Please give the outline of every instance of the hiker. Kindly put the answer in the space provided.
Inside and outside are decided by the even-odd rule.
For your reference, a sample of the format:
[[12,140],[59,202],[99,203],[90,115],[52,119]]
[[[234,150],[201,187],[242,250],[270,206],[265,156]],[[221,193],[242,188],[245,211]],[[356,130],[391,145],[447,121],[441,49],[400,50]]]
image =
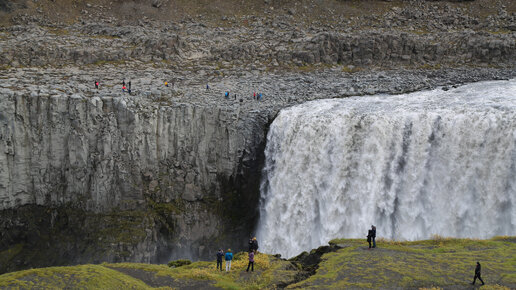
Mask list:
[[233,258],[233,253],[232,255],[231,249],[228,249],[228,250],[225,255],[225,260],[226,272],[231,270],[231,262]]
[[368,230],[367,241],[369,244],[369,250],[371,247],[372,231],[373,230]]
[[95,81],[95,88],[98,89],[99,87],[99,82],[97,81]]
[[238,99],[237,98],[237,94],[234,94],[234,100]]
[[130,92],[131,88],[131,81],[129,81],[128,84],[128,89]]
[[254,250],[253,242],[253,238],[250,238],[248,244],[248,251],[250,252]]
[[258,100],[260,100],[261,102],[262,98],[262,93],[259,93],[258,96]]
[[217,271],[219,268],[219,264],[220,266],[220,271],[222,271],[222,259],[224,255],[224,253],[222,249],[219,249],[218,253],[217,251]]
[[122,91],[125,92],[126,88],[125,83],[122,88]]
[[228,99],[229,99],[229,93],[227,90],[225,93],[225,98]]
[[125,84],[125,79],[123,79],[122,84],[123,87],[125,87],[126,83]]
[[371,247],[376,248],[376,240],[375,242],[376,234],[376,228],[373,224],[372,226],[372,230],[371,228],[372,234],[371,236],[373,245],[373,246]]
[[258,247],[258,243],[256,237],[254,237],[252,241],[252,250],[255,252],[253,253],[257,253]]
[[482,286],[483,285],[485,284],[481,277],[481,266],[479,262],[477,260],[477,264],[475,270],[475,272],[474,281],[470,284],[474,285],[477,278],[482,282]]
[[168,86],[168,82],[166,80],[165,83],[164,83],[167,88]]
[[206,91],[210,90],[209,89],[209,85],[207,83],[206,85]]
[[246,272],[250,271],[249,270],[250,265],[251,267],[251,271],[254,271],[254,259],[255,253],[253,251],[249,251],[248,255],[249,259],[249,261]]
[[254,92],[253,97],[253,99],[257,99],[256,94],[256,92]]

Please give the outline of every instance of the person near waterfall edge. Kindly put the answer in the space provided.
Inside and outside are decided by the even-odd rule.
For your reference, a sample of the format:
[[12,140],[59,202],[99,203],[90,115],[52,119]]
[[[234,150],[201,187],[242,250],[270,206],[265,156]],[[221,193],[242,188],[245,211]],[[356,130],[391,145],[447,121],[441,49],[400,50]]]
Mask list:
[[373,245],[372,248],[376,248],[376,240],[375,242],[376,234],[376,228],[373,224],[371,227],[372,227],[371,230],[371,235],[372,233],[371,237]]
[[371,249],[371,244],[372,234],[372,230],[368,230],[367,241],[369,245],[369,249]]

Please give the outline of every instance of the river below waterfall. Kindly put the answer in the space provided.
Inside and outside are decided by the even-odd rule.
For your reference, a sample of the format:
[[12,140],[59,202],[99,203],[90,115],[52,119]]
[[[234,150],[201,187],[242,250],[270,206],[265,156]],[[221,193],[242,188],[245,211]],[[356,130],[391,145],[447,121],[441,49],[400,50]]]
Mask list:
[[333,238],[363,238],[365,243],[367,231],[374,224],[377,228],[377,239],[413,240],[430,238],[434,235],[449,237],[489,238],[496,235],[516,235],[516,80],[477,83],[466,85],[446,91],[439,89],[392,96],[388,95],[366,96],[313,101],[282,110],[272,124],[267,137],[266,158],[261,189],[260,220],[258,227],[260,250],[289,257],[325,244]]

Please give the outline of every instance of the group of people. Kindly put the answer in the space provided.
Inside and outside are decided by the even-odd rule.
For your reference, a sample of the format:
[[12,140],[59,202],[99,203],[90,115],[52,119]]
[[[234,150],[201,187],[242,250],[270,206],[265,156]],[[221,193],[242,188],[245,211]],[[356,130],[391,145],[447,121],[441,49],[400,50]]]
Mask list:
[[[123,79],[121,84],[122,86],[122,92],[128,92],[130,95],[131,91],[131,81],[129,81],[126,85],[125,79]],[[94,81],[95,87],[95,89],[99,89],[100,84],[98,80],[96,80]],[[169,85],[168,81],[165,81],[164,84],[167,87],[169,87]]]
[[[217,265],[216,269],[222,271],[222,260],[224,257],[225,263],[225,270],[226,272],[231,270],[231,262],[233,259],[233,254],[231,250],[232,249],[228,249],[226,253],[221,249],[220,248],[216,255],[217,257]],[[247,273],[251,267],[251,271],[254,271],[254,259],[256,252],[257,254],[258,247],[258,243],[256,237],[253,238],[249,240],[249,245],[248,260],[249,262],[246,271]]]
[[[259,101],[263,99],[262,93],[258,93],[258,95],[255,91],[253,94],[253,99],[254,99]],[[230,93],[229,91],[225,91],[224,94],[224,96],[226,99],[230,99]],[[237,98],[237,96],[236,92],[233,96],[234,100],[238,99]],[[240,103],[241,102],[244,100],[240,99]],[[207,91],[209,87],[207,84]]]

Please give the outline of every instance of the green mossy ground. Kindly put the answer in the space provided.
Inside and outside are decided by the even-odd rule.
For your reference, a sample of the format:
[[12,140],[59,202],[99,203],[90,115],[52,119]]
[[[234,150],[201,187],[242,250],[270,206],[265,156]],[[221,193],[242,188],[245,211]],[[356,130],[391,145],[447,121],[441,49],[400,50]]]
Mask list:
[[317,288],[322,286],[329,288],[423,288],[467,288],[472,281],[476,262],[480,262],[482,266],[482,276],[488,287],[495,285],[503,285],[510,288],[516,287],[516,237],[499,237],[489,240],[453,239],[437,237],[431,240],[411,242],[397,242],[378,240],[376,249],[369,249],[364,240],[334,240],[329,243],[340,245],[342,249],[324,255],[316,274],[303,281],[289,286],[289,288]]
[[295,288],[323,288],[327,289],[360,288],[399,288],[470,289],[476,261],[482,263],[482,275],[486,285],[481,289],[514,289],[516,285],[516,237],[499,237],[489,240],[447,239],[437,237],[431,240],[412,242],[397,242],[378,240],[378,248],[369,250],[364,240],[332,240],[332,244],[340,245],[341,249],[323,255],[316,273],[305,280],[295,283],[301,272],[294,263],[263,254],[256,255],[255,272],[246,272],[247,260],[247,253],[237,253],[230,272],[215,270],[215,262],[197,262],[181,267],[173,268],[163,265],[120,263],[34,269],[0,275],[0,288],[45,288],[119,289],[123,288],[138,289],[148,289],[152,288],[171,289],[191,288],[202,289],[218,288],[231,289],[258,289],[282,287]]

